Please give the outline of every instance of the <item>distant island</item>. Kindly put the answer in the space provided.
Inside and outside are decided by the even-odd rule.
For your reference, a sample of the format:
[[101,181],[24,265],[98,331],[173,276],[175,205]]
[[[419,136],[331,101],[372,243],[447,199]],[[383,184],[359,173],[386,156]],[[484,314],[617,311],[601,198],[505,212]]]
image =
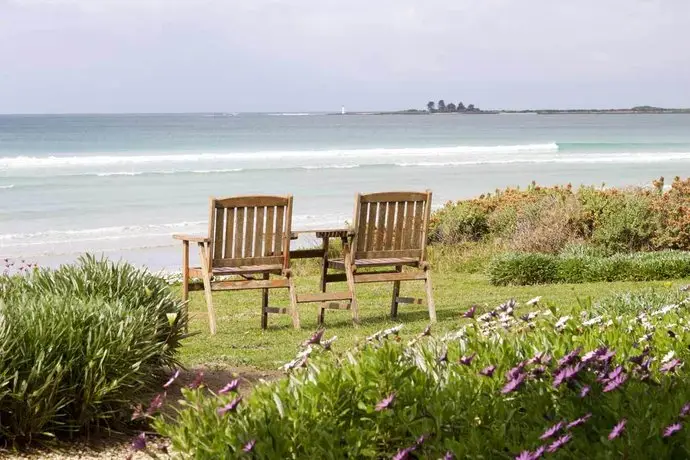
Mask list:
[[433,101],[428,102],[425,109],[409,109],[397,111],[365,112],[352,112],[342,113],[342,115],[420,115],[443,114],[527,114],[550,115],[573,114],[690,114],[690,108],[664,108],[645,105],[628,108],[592,109],[537,109],[515,110],[483,110],[472,104],[465,105],[463,102],[446,104],[444,100],[439,100],[437,103]]

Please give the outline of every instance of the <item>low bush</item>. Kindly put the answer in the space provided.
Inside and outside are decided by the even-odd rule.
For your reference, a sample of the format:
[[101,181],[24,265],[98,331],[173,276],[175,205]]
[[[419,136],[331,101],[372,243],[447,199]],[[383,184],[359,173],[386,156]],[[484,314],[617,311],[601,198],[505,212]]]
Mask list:
[[431,242],[453,244],[464,241],[498,241],[515,251],[528,252],[558,253],[571,244],[587,243],[610,253],[655,250],[690,250],[690,178],[682,180],[677,176],[669,187],[665,187],[663,178],[654,182],[652,187],[637,187],[622,189],[585,186],[575,189],[569,185],[565,186],[543,187],[533,183],[525,189],[510,188],[469,200],[449,202],[432,215],[430,237]]
[[690,276],[690,252],[672,251],[625,254],[615,254],[609,257],[581,254],[566,253],[559,255],[532,253],[506,253],[494,258],[488,268],[490,282],[495,285],[522,285],[556,283],[576,283],[610,281],[649,281],[686,278]]
[[0,438],[12,441],[27,441],[37,436],[73,434],[92,431],[100,427],[116,427],[130,419],[132,402],[151,391],[168,367],[178,365],[175,354],[184,335],[186,316],[182,314],[181,303],[173,296],[164,280],[126,264],[116,264],[86,256],[75,265],[65,266],[55,270],[33,269],[23,275],[0,276],[0,349],[2,353],[0,364]]
[[561,313],[554,305],[544,309],[533,305],[520,316],[515,310],[519,307],[512,300],[485,314],[469,320],[456,332],[435,338],[428,331],[406,345],[397,335],[398,327],[383,331],[362,342],[358,349],[339,354],[316,333],[295,360],[287,365],[291,375],[275,382],[258,386],[246,400],[237,394],[233,382],[223,389],[185,388],[177,418],[156,418],[154,426],[159,434],[170,438],[173,449],[184,458],[399,458],[539,458],[545,453],[571,459],[644,458],[687,458],[690,454],[690,440],[685,423],[690,414],[690,376],[684,364],[689,357],[688,298],[669,305],[654,303],[641,313],[634,311],[607,312],[603,303],[595,317],[584,307]]

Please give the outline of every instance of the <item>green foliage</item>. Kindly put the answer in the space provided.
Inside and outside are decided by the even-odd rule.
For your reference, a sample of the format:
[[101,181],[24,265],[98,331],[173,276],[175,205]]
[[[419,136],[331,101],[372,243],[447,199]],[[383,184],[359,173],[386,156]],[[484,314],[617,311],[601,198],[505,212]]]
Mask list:
[[523,285],[551,283],[557,278],[558,264],[555,257],[547,254],[531,253],[506,253],[493,259],[489,267],[488,271],[491,283],[495,285],[503,285],[514,284]]
[[569,254],[553,255],[533,253],[509,253],[496,257],[489,266],[488,271],[491,283],[495,285],[519,285],[553,283],[577,283],[607,281],[645,281],[678,279],[690,276],[690,252],[670,251],[661,251],[648,253],[618,254],[608,257],[579,254]]
[[[389,458],[407,448],[417,458],[440,458],[450,452],[457,458],[513,458],[521,452],[552,444],[555,438],[567,433],[573,437],[555,454],[561,458],[686,458],[690,453],[690,438],[685,427],[673,437],[661,437],[666,426],[682,420],[681,409],[690,399],[690,380],[687,368],[682,365],[667,373],[660,369],[673,358],[685,362],[690,357],[688,324],[688,299],[667,307],[657,302],[649,306],[645,318],[630,310],[607,311],[602,303],[599,317],[592,317],[585,305],[561,318],[556,306],[533,311],[533,319],[523,320],[510,315],[515,304],[507,303],[478,319],[469,319],[457,332],[441,337],[420,337],[407,344],[393,337],[395,330],[384,331],[362,342],[357,350],[339,354],[323,351],[316,345],[308,347],[297,362],[305,365],[279,381],[258,386],[237,408],[220,414],[217,410],[235,399],[235,394],[218,396],[205,389],[185,390],[177,419],[158,418],[154,425],[159,434],[170,438],[174,450],[184,458],[216,459],[229,458]],[[616,353],[605,360],[591,359],[566,382],[558,385],[554,376],[563,368],[557,361],[577,348],[581,356],[602,346]],[[626,380],[610,391],[597,375],[606,375],[619,365]],[[588,415],[579,425],[565,428],[554,437],[543,439],[542,434],[557,422],[569,423]],[[524,381],[514,392],[505,390],[509,371],[523,376]],[[629,358],[649,352],[652,361],[648,372]],[[628,423],[617,439],[608,439],[611,428],[624,418]],[[479,374],[486,366],[497,366],[492,377]],[[476,353],[476,357],[464,365],[458,360]],[[554,358],[534,362],[541,352]],[[645,353],[639,343],[641,339],[652,348]],[[592,388],[584,398],[580,394],[585,385]]]
[[76,264],[53,270],[35,270],[22,276],[0,276],[0,347],[3,359],[0,363],[0,439],[25,441],[37,436],[79,433],[106,426],[115,427],[130,419],[132,401],[148,393],[165,369],[178,364],[175,354],[184,335],[186,318],[182,313],[182,305],[172,294],[164,280],[126,264],[116,264],[86,256]]
[[510,188],[469,200],[450,202],[432,214],[430,235],[431,242],[453,244],[463,241],[497,241],[517,252],[539,252],[556,254],[569,245],[584,243],[595,246],[608,253],[671,249],[690,250],[690,179],[681,180],[677,176],[670,187],[665,188],[663,178],[653,182],[653,186],[622,189],[584,186],[574,190],[570,184],[565,186],[541,187],[533,183],[525,189]]
[[442,242],[445,244],[454,244],[469,241],[477,241],[483,238],[489,231],[487,212],[480,207],[470,202],[462,202],[457,205],[447,209],[442,219],[435,220],[436,224],[431,226],[430,233],[432,241]]
[[629,252],[650,249],[656,225],[651,208],[651,202],[649,198],[643,195],[621,195],[611,199],[599,217],[599,221],[592,234],[592,242],[612,252]]

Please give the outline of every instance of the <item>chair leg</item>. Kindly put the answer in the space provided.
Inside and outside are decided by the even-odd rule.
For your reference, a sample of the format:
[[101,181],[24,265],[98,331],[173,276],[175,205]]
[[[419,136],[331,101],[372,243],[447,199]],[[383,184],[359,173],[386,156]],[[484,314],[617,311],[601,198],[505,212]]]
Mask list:
[[432,283],[431,278],[431,273],[429,269],[425,269],[425,287],[426,291],[427,303],[429,314],[431,324],[437,322],[436,314],[435,305],[433,297]]
[[300,329],[300,321],[298,312],[297,307],[297,296],[293,278],[290,275],[288,279],[289,284],[290,304],[291,313],[293,325],[294,329]]
[[[261,321],[261,325],[262,329],[267,329],[268,319],[268,315],[269,293],[269,289],[262,289],[262,304]],[[269,280],[271,274],[267,273],[263,273],[263,280]]]
[[352,312],[353,322],[355,324],[360,324],[359,316],[357,298],[356,300],[355,285],[353,267],[349,262],[349,256],[346,256],[345,263],[346,278],[349,291],[352,296],[350,306]]
[[[399,296],[400,291],[400,287],[401,281],[393,281],[393,287],[391,307],[391,318],[396,319],[398,311],[398,302],[397,300]],[[396,266],[395,268],[397,272],[402,272],[402,266]]]
[[202,274],[206,301],[207,305],[210,330],[211,335],[216,335],[216,318],[212,299],[210,266],[209,259],[209,253],[206,243],[199,244],[201,264],[202,264]]

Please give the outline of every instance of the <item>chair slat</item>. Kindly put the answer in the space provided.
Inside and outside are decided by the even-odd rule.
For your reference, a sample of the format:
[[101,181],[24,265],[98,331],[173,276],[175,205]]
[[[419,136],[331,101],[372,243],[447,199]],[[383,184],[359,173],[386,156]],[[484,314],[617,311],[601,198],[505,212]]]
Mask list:
[[247,207],[247,218],[245,228],[245,241],[244,258],[253,257],[253,240],[255,228],[255,207]]
[[405,202],[402,201],[397,203],[396,218],[395,232],[394,239],[394,248],[392,249],[399,250],[402,248],[403,234],[405,214]]
[[254,240],[254,257],[259,257],[263,255],[264,229],[264,218],[265,208],[262,206],[257,208],[256,213],[256,228]]
[[387,202],[387,220],[385,228],[385,241],[383,249],[386,250],[393,250],[393,238],[395,218],[395,202]]
[[219,259],[223,257],[223,248],[224,246],[223,241],[224,235],[225,213],[225,209],[221,208],[216,209],[215,225],[215,229],[213,237],[213,259]]
[[273,247],[274,255],[278,255],[282,254],[282,242],[284,226],[284,221],[285,207],[279,206],[281,207],[277,207],[276,217],[274,245]]
[[401,249],[412,249],[411,245],[414,222],[414,202],[408,200],[405,204],[405,218]]
[[424,205],[424,201],[417,201],[415,204],[415,211],[413,233],[412,238],[411,249],[421,248],[421,237],[423,221]]
[[266,216],[266,231],[265,233],[264,256],[268,256],[272,254],[274,250],[273,247],[273,239],[275,232],[274,223],[275,207],[271,206],[267,207]]
[[371,203],[369,206],[367,219],[366,236],[366,250],[371,250],[374,248],[375,232],[376,215],[377,209],[376,203]]
[[232,257],[233,253],[234,234],[235,220],[235,208],[227,208],[226,211],[225,238],[225,242],[224,257],[228,258]]
[[237,224],[235,232],[235,242],[234,247],[233,258],[242,258],[244,246],[243,245],[244,230],[245,212],[245,208],[239,207],[241,208],[237,208],[236,215],[236,222]]
[[357,250],[360,251],[365,250],[366,244],[366,237],[365,233],[367,224],[366,218],[368,213],[368,204],[362,204],[359,210],[359,219],[357,232],[356,236],[357,240]]
[[376,233],[376,239],[374,247],[375,250],[379,250],[383,249],[384,238],[386,233],[385,229],[386,217],[387,203],[381,202],[377,203],[378,209],[378,217]]

